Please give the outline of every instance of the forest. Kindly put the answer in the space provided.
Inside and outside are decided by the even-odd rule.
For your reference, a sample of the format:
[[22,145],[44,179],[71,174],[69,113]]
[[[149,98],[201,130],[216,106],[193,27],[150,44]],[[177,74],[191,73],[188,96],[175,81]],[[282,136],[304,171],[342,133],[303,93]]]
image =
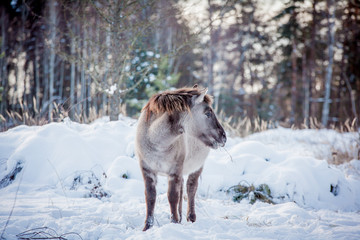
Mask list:
[[73,121],[87,123],[103,116],[110,116],[110,120],[118,120],[119,113],[136,118],[149,97],[158,91],[197,84],[208,88],[214,99],[214,107],[224,120],[232,124],[245,119],[305,128],[313,126],[322,127],[332,127],[348,125],[355,129],[359,127],[360,100],[360,0],[228,0],[224,1],[208,0],[191,1],[187,0],[84,0],[80,1],[62,0],[8,0],[0,2],[0,30],[1,34],[0,67],[0,130],[4,131],[19,124],[40,125],[69,117]]

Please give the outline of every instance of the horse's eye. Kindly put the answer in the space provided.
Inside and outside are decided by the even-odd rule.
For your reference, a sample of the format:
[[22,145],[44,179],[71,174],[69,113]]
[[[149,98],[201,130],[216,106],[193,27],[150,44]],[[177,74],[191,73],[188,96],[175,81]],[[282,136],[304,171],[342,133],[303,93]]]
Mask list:
[[210,111],[206,111],[205,113],[206,117],[210,118],[211,116],[211,112]]

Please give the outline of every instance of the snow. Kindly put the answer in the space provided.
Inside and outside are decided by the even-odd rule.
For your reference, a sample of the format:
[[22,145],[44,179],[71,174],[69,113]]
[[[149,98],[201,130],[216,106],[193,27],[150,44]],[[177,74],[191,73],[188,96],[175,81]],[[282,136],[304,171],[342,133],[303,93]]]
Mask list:
[[156,80],[156,76],[153,74],[151,73],[150,72],[149,77],[150,82],[154,82],[152,81]]
[[[293,130],[281,128],[254,134],[246,138],[235,138],[229,137],[225,149],[212,150],[206,162],[199,184],[196,200],[197,222],[189,223],[185,220],[180,224],[171,224],[167,194],[167,179],[159,176],[155,214],[155,226],[146,232],[141,232],[145,216],[144,187],[142,177],[134,151],[135,120],[121,116],[119,121],[110,122],[108,118],[100,119],[91,124],[79,124],[66,119],[61,123],[53,123],[42,126],[20,126],[0,133],[0,181],[10,175],[18,167],[23,167],[13,182],[0,188],[0,231],[5,239],[17,239],[16,235],[25,231],[41,227],[48,227],[60,234],[75,232],[83,239],[347,239],[360,239],[360,162],[356,157],[359,144],[359,133],[340,133],[330,130]],[[226,191],[238,183],[257,186],[265,183],[271,188],[272,201],[277,204],[269,204],[257,201],[252,206],[246,198],[239,203],[232,201],[232,195]],[[325,159],[329,159],[334,151],[345,153],[354,157],[352,161],[339,166],[329,165]],[[183,205],[183,213],[186,213],[186,199]],[[72,239],[81,239],[74,235]]]
[[111,95],[115,94],[114,93],[117,89],[117,84],[113,84],[115,85],[111,85],[109,89],[105,89],[105,92]]
[[146,54],[147,56],[152,57],[154,56],[154,52],[150,51],[147,51]]

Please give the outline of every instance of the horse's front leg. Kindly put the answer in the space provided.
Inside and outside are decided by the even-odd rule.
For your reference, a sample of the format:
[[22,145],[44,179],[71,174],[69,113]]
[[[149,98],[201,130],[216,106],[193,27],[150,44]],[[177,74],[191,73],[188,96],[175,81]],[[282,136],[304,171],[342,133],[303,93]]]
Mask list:
[[178,211],[178,205],[180,208],[181,201],[180,196],[181,198],[181,189],[183,180],[182,175],[173,174],[168,177],[168,200],[170,205],[171,217],[171,222],[176,223],[180,223],[181,219],[181,216],[179,216]]
[[187,182],[187,190],[188,200],[187,217],[187,221],[195,222],[196,221],[195,204],[195,196],[197,189],[198,185],[198,181],[200,174],[201,176],[202,168],[199,169],[199,170],[189,175]]
[[181,223],[182,219],[182,209],[183,193],[183,184],[184,182],[183,177],[181,181],[180,192],[179,202],[178,209],[179,216],[180,220],[179,218],[179,223]]
[[143,167],[142,168],[142,172],[144,180],[145,186],[146,209],[146,216],[145,225],[143,229],[143,231],[145,231],[152,227],[154,223],[154,211],[156,199],[156,187],[157,177],[155,173]]

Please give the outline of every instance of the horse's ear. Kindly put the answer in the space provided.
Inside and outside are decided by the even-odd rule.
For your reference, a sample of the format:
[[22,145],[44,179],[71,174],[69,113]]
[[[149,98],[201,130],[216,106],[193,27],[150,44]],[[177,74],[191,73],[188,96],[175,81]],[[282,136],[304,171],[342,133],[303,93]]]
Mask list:
[[192,87],[195,89],[198,88],[198,84],[196,84]]
[[195,100],[195,104],[199,104],[203,102],[204,100],[204,98],[208,90],[208,88],[204,88],[206,89],[200,90],[200,92],[201,94],[196,97]]

